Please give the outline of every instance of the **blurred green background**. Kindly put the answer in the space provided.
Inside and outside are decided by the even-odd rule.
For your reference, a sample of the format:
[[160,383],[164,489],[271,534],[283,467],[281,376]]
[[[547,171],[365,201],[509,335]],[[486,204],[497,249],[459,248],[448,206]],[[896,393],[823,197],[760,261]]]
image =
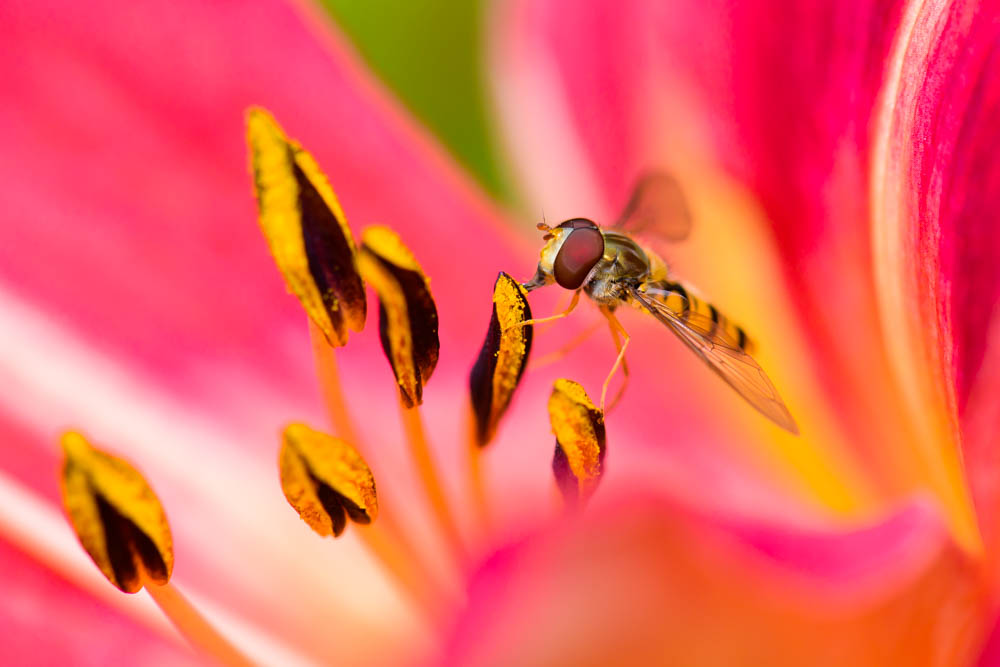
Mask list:
[[404,103],[450,150],[460,163],[494,196],[506,201],[509,191],[501,176],[495,148],[490,139],[493,131],[488,114],[488,98],[484,77],[483,26],[486,0],[321,0],[370,66]]

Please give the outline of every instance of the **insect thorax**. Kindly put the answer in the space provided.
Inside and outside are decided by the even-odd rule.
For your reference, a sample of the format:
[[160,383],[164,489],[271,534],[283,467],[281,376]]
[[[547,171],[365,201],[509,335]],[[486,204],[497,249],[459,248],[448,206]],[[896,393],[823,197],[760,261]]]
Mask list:
[[627,295],[626,283],[638,284],[648,277],[651,269],[650,260],[645,251],[630,237],[613,232],[605,232],[605,253],[602,259],[594,268],[584,288],[588,296],[599,304],[613,307],[625,299]]

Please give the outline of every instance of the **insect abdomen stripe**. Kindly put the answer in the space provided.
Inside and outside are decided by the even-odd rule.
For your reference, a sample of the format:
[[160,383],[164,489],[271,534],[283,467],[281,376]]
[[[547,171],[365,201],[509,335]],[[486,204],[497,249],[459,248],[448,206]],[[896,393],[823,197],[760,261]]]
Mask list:
[[711,319],[713,323],[713,328],[711,333],[713,334],[722,326],[721,321],[721,317],[719,312],[713,304],[709,303],[708,306],[710,314]]
[[738,345],[742,351],[746,351],[748,340],[746,332],[742,328],[737,326],[736,329],[738,336]]
[[691,310],[691,298],[685,288],[680,283],[668,282],[664,284],[665,289],[676,294],[680,297],[682,304],[682,313],[681,311],[680,316],[683,320]]

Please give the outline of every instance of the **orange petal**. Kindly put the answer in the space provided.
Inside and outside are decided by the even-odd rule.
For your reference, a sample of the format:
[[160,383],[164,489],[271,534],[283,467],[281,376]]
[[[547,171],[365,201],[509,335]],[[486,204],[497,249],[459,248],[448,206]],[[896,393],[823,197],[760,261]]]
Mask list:
[[463,664],[487,664],[501,654],[511,664],[878,665],[967,664],[974,656],[990,623],[984,598],[961,553],[951,545],[945,528],[927,503],[915,502],[873,525],[845,531],[782,528],[732,517],[704,516],[677,504],[654,501],[617,504],[495,553],[472,579],[469,604],[455,628],[445,658]]

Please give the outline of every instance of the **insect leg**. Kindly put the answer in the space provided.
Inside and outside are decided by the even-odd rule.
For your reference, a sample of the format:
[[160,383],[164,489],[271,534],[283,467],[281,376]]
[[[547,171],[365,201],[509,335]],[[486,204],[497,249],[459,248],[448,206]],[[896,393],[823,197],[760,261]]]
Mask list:
[[528,370],[531,371],[558,361],[567,355],[571,350],[591,336],[602,324],[600,321],[596,321],[567,343],[556,350],[529,362]]
[[576,307],[580,300],[581,290],[576,290],[566,310],[555,315],[544,318],[526,320],[515,325],[523,327],[524,326],[557,320],[568,316]]
[[[610,382],[620,366],[623,364],[626,350],[630,341],[630,337],[627,332],[617,319],[611,310],[602,306],[601,311],[607,319],[617,346],[619,347],[618,354],[616,360],[602,386],[600,406],[601,412],[605,414],[605,401],[607,392]],[[623,340],[619,346],[619,341],[616,334],[622,335]],[[621,397],[621,391],[614,401],[616,402]]]
[[[621,356],[621,365],[624,378],[622,383],[611,402],[607,407],[609,411],[613,409],[621,399],[628,385],[630,372],[626,356]],[[610,332],[618,353],[622,355],[623,347],[623,342],[618,330],[609,318],[608,323]]]
[[[620,354],[623,344],[617,328],[612,323],[609,319],[608,324],[611,335],[615,343],[616,349]],[[622,369],[626,379],[629,375],[629,369],[627,359],[623,357],[622,362]]]
[[[566,308],[569,301],[573,295],[564,291],[563,291],[558,299],[556,309],[560,311]],[[556,326],[554,322],[549,322],[543,327],[536,329],[534,333],[536,337],[541,335],[553,327]]]

